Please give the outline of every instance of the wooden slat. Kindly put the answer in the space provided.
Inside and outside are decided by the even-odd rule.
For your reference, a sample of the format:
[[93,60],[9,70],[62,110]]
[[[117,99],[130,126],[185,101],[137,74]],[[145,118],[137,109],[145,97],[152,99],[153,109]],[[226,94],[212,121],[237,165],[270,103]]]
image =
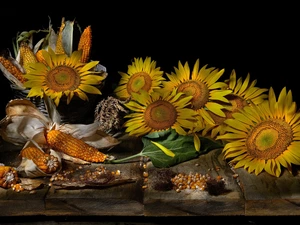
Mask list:
[[207,191],[195,190],[185,190],[178,193],[174,190],[164,191],[158,191],[153,189],[151,181],[155,179],[153,175],[157,169],[153,169],[151,161],[148,166],[149,176],[148,186],[150,187],[145,190],[144,200],[145,210],[145,215],[150,216],[156,215],[161,216],[179,216],[212,215],[244,215],[244,199],[239,186],[233,177],[233,173],[231,170],[223,160],[220,154],[220,150],[215,150],[203,155],[198,158],[182,163],[169,169],[176,173],[183,173],[187,174],[192,173],[209,174],[211,178],[215,178],[220,175],[225,181],[226,193],[216,196],[210,195]]
[[[174,173],[195,173],[208,174],[213,178],[220,176],[225,182],[226,191],[218,195],[213,195],[205,190],[190,191],[186,190],[178,193],[174,190],[156,190],[153,185],[157,180],[157,173],[161,168],[156,168],[148,160],[145,169],[139,159],[132,160],[132,162],[120,164],[104,164],[110,170],[120,170],[122,175],[135,181],[107,187],[101,187],[83,188],[71,190],[67,189],[59,189],[55,186],[49,187],[49,178],[38,178],[46,184],[32,193],[28,191],[17,193],[9,189],[0,188],[0,205],[3,206],[0,211],[0,216],[36,216],[40,215],[53,216],[124,216],[149,217],[182,216],[233,216],[300,215],[300,177],[297,173],[291,174],[284,170],[283,174],[278,179],[264,172],[257,176],[249,173],[243,169],[233,169],[224,160],[220,149],[210,152],[197,158],[166,169]],[[110,150],[110,154],[120,158],[126,157],[141,151],[143,145],[137,140],[131,139]],[[13,145],[1,140],[0,150],[1,154],[1,162],[7,165],[17,165],[19,152],[22,147]],[[84,166],[85,169],[91,169],[99,164]],[[67,168],[73,163],[66,162]],[[144,177],[144,172],[148,172],[148,177]]]
[[[130,163],[126,164],[105,164],[104,166],[111,171],[120,170],[122,178],[130,178],[131,181],[123,184],[111,186],[103,186],[88,188],[81,188],[76,190],[60,189],[51,188],[45,199],[46,209],[47,215],[66,215],[75,216],[80,215],[84,216],[91,215],[101,215],[110,216],[119,215],[126,216],[143,215],[144,206],[143,205],[143,194],[140,185],[141,181],[140,170],[137,163]],[[83,170],[87,167],[91,170],[100,164],[94,164],[91,166],[83,166]]]
[[246,201],[245,210],[245,215],[289,215],[300,215],[300,207],[299,203],[300,197],[300,175],[293,175],[286,170],[284,170],[282,175],[278,178],[270,175],[268,173],[264,172],[256,176],[255,174],[250,174],[242,168],[235,170],[239,175],[240,184],[243,190]]

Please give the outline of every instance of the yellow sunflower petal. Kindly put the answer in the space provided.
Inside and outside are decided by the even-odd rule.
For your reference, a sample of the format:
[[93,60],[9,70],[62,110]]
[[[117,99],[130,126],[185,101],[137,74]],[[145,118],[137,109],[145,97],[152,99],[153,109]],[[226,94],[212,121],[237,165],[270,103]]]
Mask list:
[[206,106],[208,110],[221,117],[225,117],[225,113],[221,110],[224,109],[224,106],[221,105],[217,103],[213,102],[209,102],[204,106]]
[[97,88],[91,85],[81,84],[79,87],[81,90],[87,93],[94,94],[101,94],[100,90]]
[[200,150],[201,144],[200,139],[197,134],[194,134],[194,142],[195,150],[199,152]]
[[151,143],[152,143],[158,147],[160,149],[167,155],[171,157],[175,157],[175,153],[170,150],[161,144],[157,142],[151,141]]

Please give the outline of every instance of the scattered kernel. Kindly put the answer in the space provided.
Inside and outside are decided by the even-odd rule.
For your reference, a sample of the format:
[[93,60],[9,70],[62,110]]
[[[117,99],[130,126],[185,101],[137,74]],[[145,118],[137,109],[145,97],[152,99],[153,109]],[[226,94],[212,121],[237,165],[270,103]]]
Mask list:
[[148,172],[144,171],[143,173],[143,177],[146,178],[149,176]]
[[237,174],[233,174],[233,178],[235,179],[238,178],[239,175]]

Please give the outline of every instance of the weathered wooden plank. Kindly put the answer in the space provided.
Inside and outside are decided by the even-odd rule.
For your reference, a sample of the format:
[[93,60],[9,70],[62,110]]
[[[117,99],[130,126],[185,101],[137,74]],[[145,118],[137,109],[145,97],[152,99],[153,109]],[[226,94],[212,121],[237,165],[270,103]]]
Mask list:
[[[43,215],[44,211],[44,197],[47,193],[49,188],[47,185],[43,185],[38,189],[33,192],[28,191],[20,192],[16,192],[11,189],[6,189],[0,188],[0,206],[1,204],[0,216],[18,216],[29,215],[27,216],[34,215]],[[0,144],[0,163],[10,166],[17,166],[20,161],[20,158],[18,158],[19,153],[22,148],[21,146],[14,145],[10,143],[6,142],[1,139]],[[43,178],[41,179],[42,183],[44,183]]]
[[221,150],[215,150],[203,155],[198,158],[182,163],[170,168],[169,169],[176,173],[183,173],[188,174],[197,172],[203,175],[208,173],[211,178],[214,178],[220,176],[224,179],[226,191],[221,194],[216,196],[210,195],[207,191],[197,190],[184,190],[178,193],[174,190],[165,191],[155,190],[153,187],[153,183],[155,179],[155,172],[159,168],[153,168],[151,161],[147,167],[149,172],[148,183],[148,187],[145,191],[144,195],[145,215],[150,216],[184,216],[207,215],[244,215],[244,200],[243,195],[236,181],[233,177],[233,173],[227,164],[225,163],[220,154]]
[[299,216],[300,214],[300,200],[298,199],[281,199],[277,198],[277,199],[255,200],[247,200],[245,206],[245,215],[248,216]]
[[[9,189],[0,188],[0,205],[6,205],[5,209],[0,212],[0,215],[6,216],[38,215],[51,215],[55,216],[64,215],[111,215],[109,216],[118,215],[143,215],[143,211],[141,181],[141,170],[139,166],[139,159],[135,159],[133,163],[115,164],[101,164],[81,165],[83,171],[87,170],[91,170],[97,166],[102,165],[111,171],[120,171],[120,177],[126,181],[117,185],[111,186],[104,186],[81,188],[75,190],[59,189],[53,186],[49,188],[50,183],[49,178],[40,178],[45,180],[45,187],[34,190],[34,193],[27,191],[17,193]],[[10,143],[1,140],[0,150],[1,150],[1,162],[6,165],[17,166],[19,161],[18,155],[22,147],[14,145]],[[141,143],[131,139],[124,139],[121,144],[108,152],[118,158],[122,158],[140,151]],[[67,170],[71,167],[77,167],[81,166],[64,160],[63,170]]]
[[[120,170],[123,176],[132,179],[131,182],[105,187],[93,187],[70,190],[66,189],[59,189],[53,186],[49,188],[49,178],[40,178],[45,183],[44,187],[37,189],[33,193],[26,191],[17,193],[11,190],[0,188],[0,205],[3,206],[0,211],[0,216],[34,216],[38,215],[57,216],[143,216],[149,217],[214,215],[212,216],[235,215],[257,216],[274,215],[300,215],[300,174],[293,175],[285,171],[278,179],[264,172],[257,176],[249,173],[242,168],[233,170],[224,160],[220,148],[194,159],[166,169],[174,173],[192,173],[209,174],[211,178],[221,177],[225,183],[225,191],[220,194],[214,195],[205,190],[183,190],[179,193],[174,190],[158,190],[154,188],[154,184],[157,180],[157,172],[162,169],[153,167],[150,161],[146,163],[147,167],[144,169],[138,158],[129,163],[117,164],[103,164],[111,171]],[[126,139],[123,143],[108,152],[118,158],[122,158],[139,152],[142,148],[141,142],[135,139]],[[1,162],[7,165],[17,166],[17,157],[21,147],[1,141],[0,146]],[[100,164],[93,164],[83,167],[92,168]],[[147,172],[149,177],[143,177],[143,172]]]
[[[128,163],[124,164],[103,164],[108,170],[113,171],[120,170],[122,178],[130,178],[132,181],[111,186],[101,186],[87,188],[71,189],[57,189],[52,186],[45,198],[45,206],[47,215],[68,215],[73,216],[80,215],[84,216],[91,215],[102,215],[109,216],[120,215],[124,216],[128,215],[132,216],[139,215],[143,215],[144,206],[143,205],[143,195],[141,187],[141,173],[137,163]],[[92,171],[92,167],[97,167],[99,164],[94,164],[87,168]],[[85,168],[81,169],[85,171]]]
[[26,191],[22,192],[16,192],[11,189],[0,189],[0,206],[1,204],[0,216],[20,216],[27,215],[29,216],[34,215],[32,216],[39,215],[44,215],[45,211],[44,197],[47,193],[49,188],[47,186],[43,186],[45,187],[38,189],[33,192]]
[[299,174],[295,175],[291,174],[286,170],[284,170],[282,175],[278,178],[270,175],[268,173],[264,172],[256,176],[255,174],[250,174],[242,168],[240,169],[235,169],[235,171],[239,176],[240,185],[243,191],[246,200],[245,211],[245,215],[300,215],[300,207],[299,203],[300,195],[300,178]]

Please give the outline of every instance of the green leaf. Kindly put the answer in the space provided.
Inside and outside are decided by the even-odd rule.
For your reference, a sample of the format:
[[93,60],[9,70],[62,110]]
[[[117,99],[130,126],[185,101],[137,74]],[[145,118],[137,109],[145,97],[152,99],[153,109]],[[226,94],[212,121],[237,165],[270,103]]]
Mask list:
[[149,157],[151,161],[154,166],[159,168],[170,167],[179,163],[189,160],[198,156],[198,152],[194,149],[193,137],[189,136],[183,136],[179,135],[173,130],[169,135],[161,135],[164,133],[160,133],[158,138],[154,138],[155,142],[159,143],[173,152],[175,154],[174,158],[167,155],[159,148],[151,143],[152,139],[145,137],[142,138],[142,140],[144,147],[142,151],[143,155]]
[[171,134],[172,129],[169,129],[167,130],[155,132],[150,133],[144,136],[144,137],[152,139],[153,138],[162,138]]
[[[178,164],[198,157],[199,155],[207,153],[212,150],[221,148],[225,147],[221,143],[209,138],[204,137],[200,136],[199,137],[201,143],[200,150],[196,151],[194,143],[194,137],[189,135],[186,136],[180,135],[173,129],[169,129],[169,130],[151,133],[142,137],[143,147],[142,151],[137,154],[121,159],[109,160],[108,159],[107,163],[122,163],[134,158],[144,156],[149,157],[152,163],[156,167],[161,168],[165,168],[173,166]],[[168,155],[158,146],[162,146],[170,151],[175,154],[173,158]],[[153,144],[154,141],[157,144]]]
[[[195,150],[194,140],[194,136],[184,136],[177,134],[175,130],[172,130],[160,132],[156,134],[152,134],[152,137],[157,137],[152,139],[147,136],[143,137],[142,140],[144,147],[142,151],[142,154],[149,157],[152,163],[156,167],[163,168],[170,167],[175,165],[192,159],[197,157],[201,154],[207,153],[211,150],[220,148],[224,147],[220,143],[208,138],[200,137],[201,146],[199,152]],[[173,152],[175,154],[174,158],[167,155],[158,147],[152,144],[151,145],[151,141],[154,141],[162,145],[166,148]]]

